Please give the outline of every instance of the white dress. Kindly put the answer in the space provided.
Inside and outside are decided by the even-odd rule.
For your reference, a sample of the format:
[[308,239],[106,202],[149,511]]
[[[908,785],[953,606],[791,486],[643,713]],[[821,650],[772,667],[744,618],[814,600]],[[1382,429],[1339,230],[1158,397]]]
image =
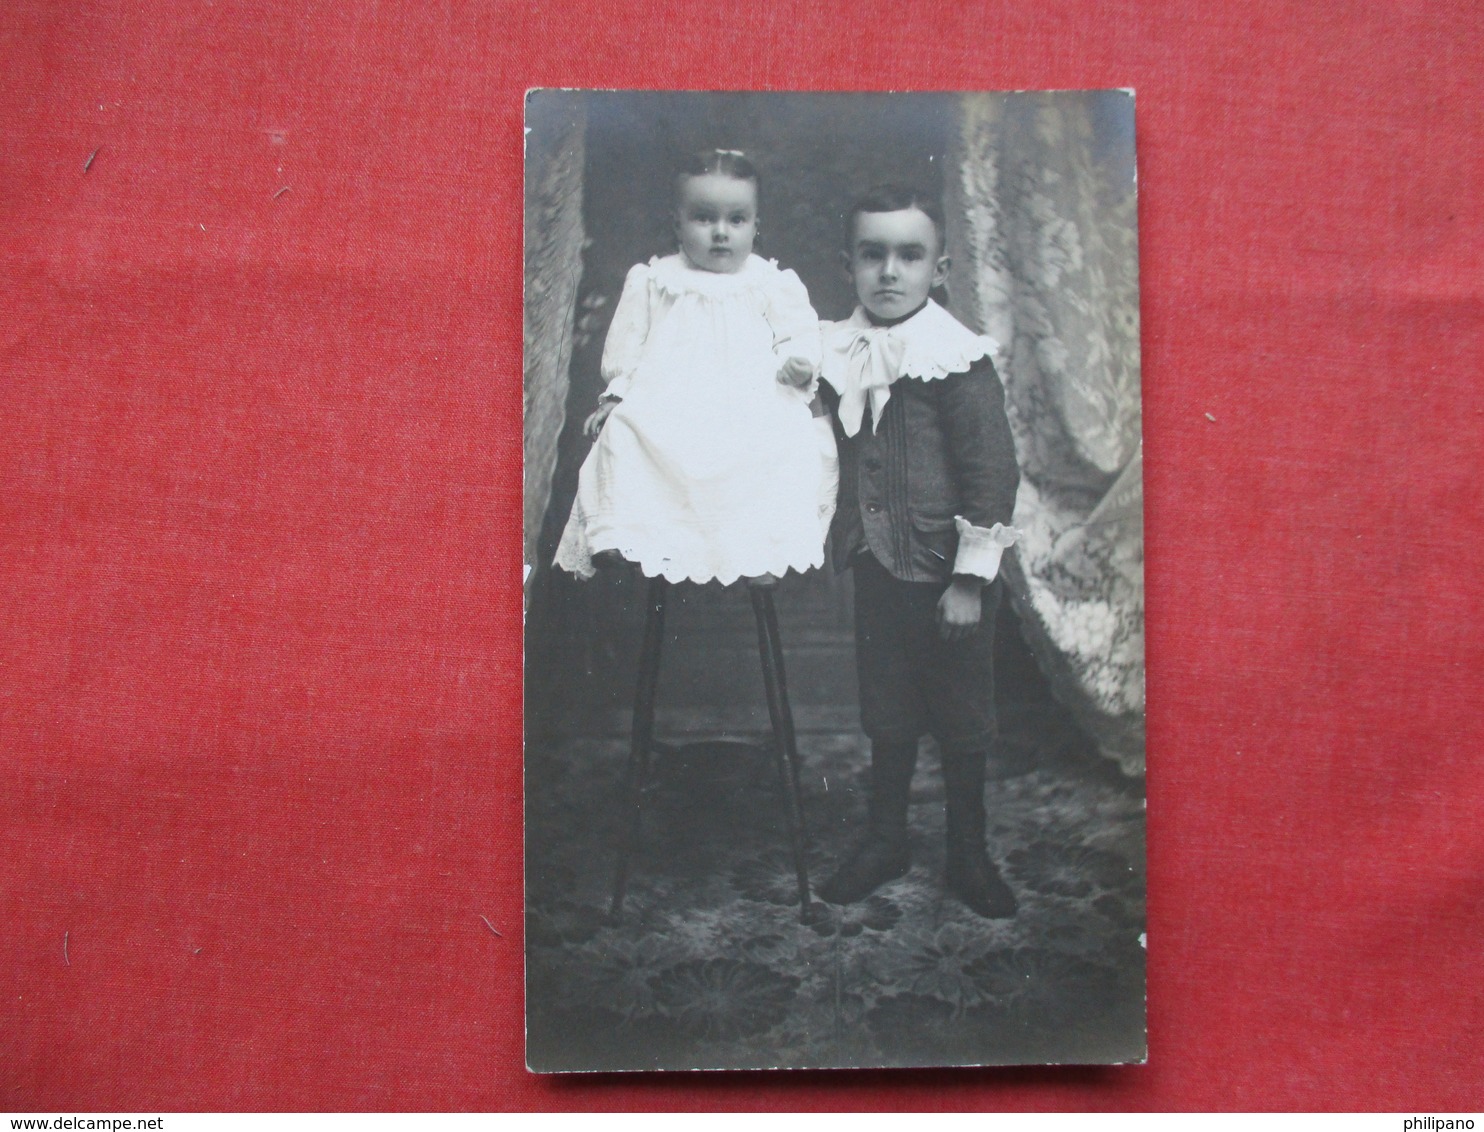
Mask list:
[[798,356],[817,373],[822,353],[818,318],[797,275],[753,254],[733,275],[694,269],[677,254],[631,268],[606,339],[601,369],[610,393],[621,396],[581,469],[577,495],[555,558],[556,565],[584,577],[593,576],[592,554],[611,549],[639,565],[645,574],[678,581],[731,583],[742,577],[819,567],[833,506],[837,464],[827,420],[810,416],[812,391],[779,384],[776,376],[785,359]]

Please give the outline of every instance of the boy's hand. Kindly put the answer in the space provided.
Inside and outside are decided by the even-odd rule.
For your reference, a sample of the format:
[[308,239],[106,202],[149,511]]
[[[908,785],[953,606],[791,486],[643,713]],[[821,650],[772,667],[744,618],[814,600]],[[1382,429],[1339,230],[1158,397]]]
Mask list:
[[604,424],[618,402],[617,400],[608,400],[600,403],[598,407],[586,420],[583,427],[585,436],[591,441],[596,440]]
[[784,363],[778,372],[777,379],[779,383],[802,389],[807,387],[813,379],[814,373],[813,367],[804,359],[797,357],[790,357]]
[[961,640],[973,634],[979,626],[982,610],[981,592],[982,582],[977,579],[965,578],[955,578],[938,602],[938,626],[941,637],[947,641]]

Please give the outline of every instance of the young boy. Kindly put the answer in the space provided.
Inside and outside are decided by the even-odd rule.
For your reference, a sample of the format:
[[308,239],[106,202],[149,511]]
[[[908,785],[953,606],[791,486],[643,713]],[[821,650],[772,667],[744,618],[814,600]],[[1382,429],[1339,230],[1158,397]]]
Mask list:
[[911,188],[884,185],[859,200],[848,215],[845,264],[861,304],[849,320],[825,324],[824,384],[835,414],[841,464],[838,506],[832,528],[834,567],[854,569],[856,637],[863,728],[872,742],[871,788],[867,836],[818,892],[829,903],[854,903],[910,869],[907,810],[920,736],[931,732],[941,749],[947,812],[947,885],[968,907],[985,917],[1013,917],[1017,902],[985,851],[985,763],[996,736],[992,664],[994,625],[1002,585],[996,580],[1002,551],[1017,540],[1012,520],[1019,475],[1001,385],[990,358],[993,341],[970,331],[928,296],[948,278],[942,215],[936,203]]

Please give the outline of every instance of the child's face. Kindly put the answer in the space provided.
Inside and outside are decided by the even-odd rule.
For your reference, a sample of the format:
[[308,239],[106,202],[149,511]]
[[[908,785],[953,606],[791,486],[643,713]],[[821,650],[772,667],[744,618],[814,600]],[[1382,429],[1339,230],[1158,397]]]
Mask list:
[[679,187],[675,228],[682,252],[693,266],[716,273],[735,273],[742,268],[751,252],[757,229],[757,190],[754,182],[719,174],[682,177]]
[[852,246],[846,254],[846,264],[860,302],[877,318],[891,320],[911,313],[924,304],[932,288],[946,282],[950,259],[942,253],[933,219],[917,208],[888,212],[862,212],[855,219]]

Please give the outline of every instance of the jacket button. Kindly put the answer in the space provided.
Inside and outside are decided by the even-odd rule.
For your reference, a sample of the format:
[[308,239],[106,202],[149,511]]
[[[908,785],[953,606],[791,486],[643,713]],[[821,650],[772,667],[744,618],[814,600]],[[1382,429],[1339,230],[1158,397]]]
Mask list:
[[877,513],[881,510],[881,506],[876,503],[867,503],[866,508],[867,512],[873,514]]

